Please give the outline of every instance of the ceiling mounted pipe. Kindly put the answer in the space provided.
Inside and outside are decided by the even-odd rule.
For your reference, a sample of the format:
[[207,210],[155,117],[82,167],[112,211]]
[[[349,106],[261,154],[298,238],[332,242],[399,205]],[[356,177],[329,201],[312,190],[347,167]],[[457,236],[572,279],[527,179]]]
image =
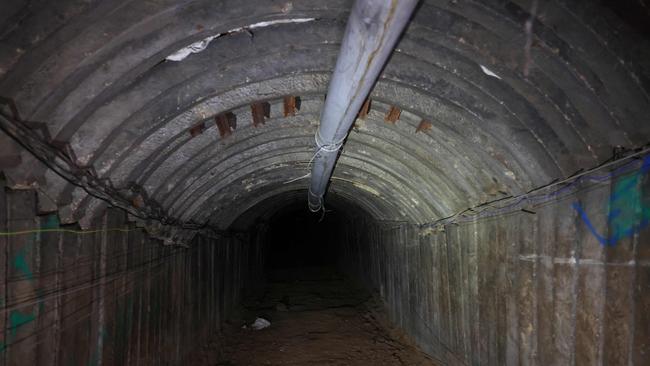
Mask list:
[[324,196],[341,148],[359,110],[366,99],[393,49],[399,37],[407,25],[418,0],[357,0],[352,8],[333,75],[329,86],[326,100],[321,116],[321,122],[316,136],[317,151],[313,161],[308,199],[309,209],[315,213],[322,208]]

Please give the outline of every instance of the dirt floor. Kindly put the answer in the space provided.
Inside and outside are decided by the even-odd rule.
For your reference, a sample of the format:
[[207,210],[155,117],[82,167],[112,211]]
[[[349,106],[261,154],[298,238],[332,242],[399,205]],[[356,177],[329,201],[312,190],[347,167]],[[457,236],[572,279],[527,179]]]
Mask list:
[[[316,269],[274,272],[262,297],[247,302],[245,310],[240,321],[231,321],[230,327],[224,329],[224,335],[219,342],[213,342],[213,348],[219,348],[220,352],[205,357],[202,364],[214,366],[281,365],[435,365],[429,358],[413,346],[395,329],[390,329],[377,300],[351,283],[344,277],[329,269]],[[250,325],[258,316],[271,321],[270,327],[260,330],[253,330]]]

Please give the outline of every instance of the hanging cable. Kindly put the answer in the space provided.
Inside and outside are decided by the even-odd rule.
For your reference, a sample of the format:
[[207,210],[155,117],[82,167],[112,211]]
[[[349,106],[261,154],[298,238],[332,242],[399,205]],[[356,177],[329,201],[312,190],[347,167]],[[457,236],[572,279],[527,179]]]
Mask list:
[[[0,108],[0,128],[9,136],[54,172],[72,185],[82,188],[89,196],[103,201],[114,207],[121,209],[131,215],[144,221],[155,221],[163,226],[162,230],[165,236],[171,235],[169,232],[174,230],[195,233],[201,232],[211,236],[229,235],[206,223],[201,224],[183,221],[167,214],[162,207],[155,202],[139,195],[144,202],[141,207],[136,207],[123,191],[113,187],[108,179],[98,177],[96,173],[92,167],[81,167],[75,161],[73,152],[69,145],[61,147],[49,141],[47,128],[43,127],[40,134],[28,125],[20,116],[14,103],[11,99],[0,97],[0,103],[6,106],[11,113],[10,115]],[[136,196],[139,192],[130,192]]]
[[[638,168],[638,160],[627,163],[604,175],[600,176],[593,174],[606,168],[619,164],[624,161],[632,159],[639,159],[643,156],[643,167],[650,166],[650,143],[625,156],[619,151],[620,156],[609,159],[605,162],[593,168],[586,170],[581,170],[568,177],[561,180],[556,179],[547,184],[535,188],[523,194],[497,199],[467,208],[454,214],[434,221],[429,223],[420,224],[420,228],[433,228],[450,224],[457,224],[464,221],[472,221],[485,216],[494,216],[500,213],[509,212],[515,209],[519,210],[519,206],[525,203],[531,204],[536,203],[538,204],[552,199],[574,187],[585,180],[600,183],[630,172]],[[549,193],[544,194],[536,193],[562,185],[564,186]],[[469,211],[474,211],[473,215],[465,219],[460,218]],[[497,207],[492,205],[496,203],[501,203],[504,205]]]

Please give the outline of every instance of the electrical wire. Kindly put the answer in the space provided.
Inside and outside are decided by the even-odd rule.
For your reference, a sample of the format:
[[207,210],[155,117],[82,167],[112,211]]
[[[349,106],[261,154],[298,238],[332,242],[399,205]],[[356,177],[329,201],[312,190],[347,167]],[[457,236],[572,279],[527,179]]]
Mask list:
[[[109,179],[99,178],[92,167],[80,167],[75,161],[72,150],[69,145],[65,146],[67,150],[55,145],[47,140],[48,129],[44,126],[41,136],[28,126],[24,120],[20,117],[14,102],[10,98],[0,97],[0,104],[8,105],[12,117],[0,110],[0,128],[8,135],[51,170],[69,183],[84,190],[90,196],[103,201],[126,212],[131,215],[145,221],[155,221],[167,227],[172,227],[181,231],[200,232],[215,236],[223,235],[221,230],[206,223],[200,224],[192,222],[186,222],[170,216],[156,203],[140,195],[145,204],[140,207],[135,206],[130,199],[123,194],[122,190],[117,189],[111,185]],[[130,188],[132,196],[140,193]]]
[[125,233],[140,229],[111,228],[109,229],[101,229],[79,230],[59,228],[42,228],[40,229],[34,229],[18,231],[8,232],[0,232],[0,237],[9,237],[29,234],[44,233],[68,233],[80,235],[101,233],[114,232],[121,232]]
[[[504,197],[467,208],[452,215],[427,223],[420,224],[420,228],[433,228],[463,222],[473,221],[486,216],[495,216],[501,213],[509,213],[525,204],[541,204],[556,198],[560,195],[571,190],[581,183],[587,181],[599,183],[607,181],[624,174],[630,173],[638,169],[640,160],[643,167],[650,164],[650,147],[646,145],[636,151],[620,158],[611,159],[595,167],[585,171],[580,171],[573,175],[561,180],[554,180],[549,183],[535,188],[523,194],[508,197]],[[604,175],[598,175],[592,174],[631,159],[635,160],[624,164]],[[536,193],[562,185],[564,186],[549,193]],[[503,206],[498,207],[492,206],[496,203],[505,203]],[[473,215],[463,217],[469,211],[473,211]]]
[[[126,271],[119,270],[97,277],[93,277],[62,289],[58,288],[50,289],[44,297],[42,289],[36,291],[39,297],[23,298],[18,303],[14,302],[0,309],[0,314],[6,313],[27,307],[45,304],[45,302],[59,301],[63,296],[65,301],[59,302],[53,307],[48,307],[47,312],[40,309],[38,314],[39,318],[47,317],[50,312],[63,311],[71,305],[78,303],[79,299],[85,297],[85,292],[104,285],[106,289],[99,298],[94,296],[85,304],[75,308],[71,313],[64,314],[58,319],[53,321],[47,326],[39,326],[39,330],[23,337],[2,345],[0,352],[44,332],[47,328],[60,322],[65,325],[56,331],[60,332],[74,327],[94,314],[91,309],[84,314],[78,314],[85,309],[90,309],[98,301],[103,301],[105,307],[117,303],[119,298],[134,292],[139,281],[145,286],[145,281],[150,283],[163,273],[171,273],[165,269],[170,262],[169,257],[175,257],[179,254],[187,254],[187,250],[194,251],[199,251],[203,248],[208,248],[204,245],[193,246],[189,249],[177,247],[166,247],[162,248],[152,245],[147,253],[142,256],[146,258],[153,252],[163,252],[159,256],[140,263]],[[20,327],[25,324],[20,324],[6,328],[11,331]],[[67,318],[75,317],[73,322],[64,322]],[[146,279],[142,278],[141,273],[146,273]],[[44,341],[38,341],[35,345],[42,343]],[[119,284],[111,285],[120,280]],[[230,251],[224,253],[227,257]]]

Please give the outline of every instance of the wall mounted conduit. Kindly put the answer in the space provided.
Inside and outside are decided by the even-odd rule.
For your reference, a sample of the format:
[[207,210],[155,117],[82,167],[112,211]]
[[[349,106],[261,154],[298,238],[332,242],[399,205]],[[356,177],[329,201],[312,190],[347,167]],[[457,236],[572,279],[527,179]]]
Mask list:
[[308,199],[309,209],[314,213],[322,208],[324,195],[341,147],[359,110],[366,99],[392,51],[395,44],[407,24],[418,0],[357,0],[352,8],[337,61],[321,116],[321,122],[315,138],[318,149],[313,161]]

